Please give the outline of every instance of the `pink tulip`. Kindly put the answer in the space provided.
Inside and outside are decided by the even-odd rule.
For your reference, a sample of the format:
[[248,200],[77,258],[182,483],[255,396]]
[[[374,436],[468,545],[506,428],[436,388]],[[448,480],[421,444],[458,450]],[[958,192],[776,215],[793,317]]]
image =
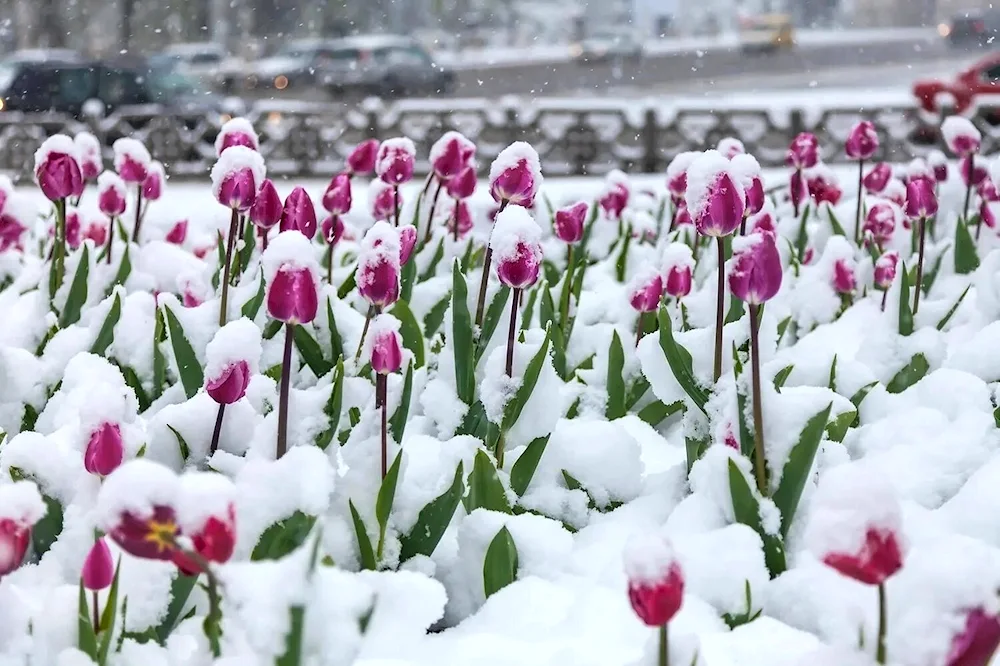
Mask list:
[[311,239],[315,236],[317,228],[317,218],[314,204],[305,189],[300,186],[296,186],[285,200],[283,208],[280,226],[280,231],[299,230],[306,238]]
[[379,150],[380,145],[378,139],[369,139],[362,142],[355,147],[348,156],[346,160],[349,174],[356,174],[365,175],[371,173],[375,168],[376,160]]
[[748,228],[751,233],[756,232],[763,232],[776,233],[776,228],[774,218],[770,211],[763,211],[747,219],[749,223]]
[[108,546],[105,539],[101,537],[96,540],[84,561],[81,573],[82,584],[85,589],[93,591],[99,591],[110,587],[113,581],[115,566]]
[[675,227],[679,228],[686,225],[694,226],[694,222],[686,205],[682,202],[678,207],[675,218]]
[[79,214],[75,209],[67,214],[65,231],[66,237],[66,242],[69,247],[74,250],[79,248],[81,241],[81,224]]
[[932,150],[927,157],[927,162],[933,171],[935,180],[940,183],[947,181],[949,174],[949,165],[946,157],[940,150]]
[[165,179],[165,175],[163,167],[161,163],[157,161],[153,161],[150,165],[142,185],[142,195],[144,199],[151,201],[158,200],[161,196]]
[[852,294],[856,289],[856,277],[853,263],[843,259],[839,259],[834,263],[833,286],[836,291],[841,294]]
[[253,224],[262,229],[270,229],[281,221],[283,210],[283,204],[273,182],[269,179],[264,179],[249,211],[249,217]]
[[[1000,192],[990,178],[986,178],[978,185],[977,190],[978,194],[984,201],[991,202],[995,202],[1000,201]],[[930,180],[934,183],[933,179]]]
[[222,125],[215,141],[215,145],[217,157],[221,156],[229,147],[242,146],[254,151],[259,151],[259,138],[251,123],[245,118],[237,117],[229,120]]
[[24,560],[30,542],[31,526],[20,521],[16,521],[10,518],[1,518],[0,523],[0,578],[18,568]]
[[795,208],[796,214],[808,193],[808,189],[804,178],[800,170],[796,170],[790,175],[789,184],[789,197]]
[[849,158],[853,160],[867,160],[871,159],[879,148],[879,138],[874,125],[871,121],[864,120],[858,123],[853,127],[846,142],[846,153]]
[[786,155],[786,164],[799,170],[813,168],[817,163],[819,158],[818,151],[818,142],[816,136],[807,132],[802,132],[792,142]]
[[214,195],[221,204],[242,213],[248,212],[255,201],[258,189],[262,185],[265,178],[265,169],[263,159],[260,154],[244,146],[234,146],[226,149],[213,167],[211,174]]
[[289,262],[281,265],[268,285],[267,301],[268,313],[274,319],[291,324],[302,324],[311,322],[316,316],[318,308],[318,287],[313,273],[307,268],[297,266]]
[[322,223],[321,228],[321,232],[324,240],[330,245],[335,245],[344,236],[345,226],[339,215],[333,215],[325,218]]
[[101,476],[106,476],[110,474],[122,464],[124,457],[124,447],[119,425],[114,423],[103,423],[95,430],[91,434],[84,456],[84,466],[87,472]]
[[[235,548],[237,530],[235,508],[231,503],[217,515],[210,515],[198,529],[193,531],[185,530],[192,542],[195,551],[207,562],[218,563],[225,563],[231,558]],[[175,550],[171,559],[184,575],[196,575],[202,571],[201,565],[196,561],[180,551]]]
[[923,158],[915,158],[906,166],[905,175],[905,179],[907,183],[913,180],[921,179],[925,179],[932,182],[936,182],[935,174],[931,166]]
[[763,208],[766,202],[766,196],[763,182],[760,177],[754,177],[751,182],[750,186],[746,188],[746,214],[751,215],[759,213]]
[[590,206],[585,202],[579,202],[571,206],[557,210],[555,214],[553,227],[555,235],[566,244],[575,244],[583,238],[585,219]]
[[197,307],[203,304],[203,299],[193,291],[191,285],[186,285],[182,292],[182,305],[186,308],[190,308]]
[[876,164],[863,178],[863,184],[866,190],[872,194],[878,194],[882,192],[892,177],[892,167],[887,163],[881,162]]
[[522,207],[508,207],[497,216],[489,246],[492,251],[497,273],[501,283],[513,289],[523,289],[534,284],[538,278],[542,260],[542,249],[540,243],[541,232],[531,215]]
[[23,249],[22,244],[22,236],[28,229],[19,222],[17,218],[6,212],[0,213],[0,252],[4,252],[12,248]]
[[906,215],[912,219],[918,219],[932,217],[938,212],[938,204],[934,184],[923,179],[909,182],[906,191]]
[[780,257],[774,235],[767,232],[749,234],[739,239],[734,239],[733,258],[728,279],[731,292],[738,298],[751,305],[761,305],[775,296],[781,287],[783,274]]
[[323,196],[322,201],[323,208],[330,213],[334,215],[344,215],[350,211],[352,203],[352,196],[350,175],[346,173],[340,173],[333,177]]
[[77,151],[78,160],[84,181],[92,181],[96,179],[103,169],[103,161],[101,145],[97,138],[89,132],[80,132],[75,135],[73,140]]
[[628,597],[633,610],[643,623],[651,627],[663,627],[674,617],[682,605],[685,583],[681,567],[668,541],[659,535],[652,534],[641,537],[635,537],[627,544],[625,554],[625,571],[628,584]]
[[375,224],[366,234],[362,242],[358,260],[356,279],[359,292],[370,304],[381,307],[394,303],[399,298],[400,282],[400,261],[402,254],[400,238],[394,227],[383,221]]
[[1000,202],[984,201],[980,204],[980,217],[982,221],[988,228],[995,229],[997,226],[997,220],[1000,219]]
[[532,206],[536,195],[541,185],[541,171],[537,152],[528,143],[518,141],[513,143],[501,151],[491,166],[489,177],[491,197],[500,204],[504,202],[528,208]]
[[58,134],[45,140],[35,154],[34,177],[43,194],[51,201],[58,201],[71,196],[77,196],[82,193],[84,184],[82,173],[76,157],[76,147],[72,139],[66,135]]
[[666,294],[678,299],[685,297],[690,293],[692,286],[692,270],[690,266],[682,266],[678,265],[672,267],[668,270],[664,288]]
[[475,168],[471,166],[467,166],[454,177],[448,180],[445,187],[448,195],[455,199],[465,199],[469,197],[474,193],[477,183],[477,176]]
[[981,607],[966,612],[965,622],[963,630],[954,636],[945,666],[988,666],[1000,646],[1000,616],[992,613],[988,613]]
[[455,201],[452,215],[448,218],[448,231],[453,235],[457,234],[458,238],[463,238],[473,227],[471,215],[466,201],[460,199]]
[[837,182],[834,174],[829,169],[823,169],[809,174],[807,178],[807,183],[810,195],[814,200],[818,204],[826,202],[832,205],[839,203],[843,193]]
[[697,189],[692,187],[693,183],[689,175],[689,184],[686,197],[695,226],[700,234],[715,237],[722,237],[733,233],[742,222],[745,210],[745,194],[743,189],[726,171],[718,171],[707,184],[699,183]]
[[950,116],[943,121],[941,131],[947,146],[952,153],[960,157],[966,157],[980,151],[982,136],[978,129],[966,118],[959,116]]
[[440,180],[445,182],[455,177],[470,165],[475,156],[476,145],[460,133],[455,131],[448,131],[437,140],[432,146],[429,154],[429,158],[434,175]]
[[641,313],[652,312],[658,309],[664,289],[663,280],[659,272],[651,268],[648,270],[637,274],[628,285],[626,290],[631,307]]
[[870,233],[876,243],[881,247],[891,241],[895,229],[897,216],[896,210],[891,204],[885,203],[876,203],[869,209],[864,226],[864,232]]
[[881,255],[876,261],[874,267],[874,283],[876,287],[882,290],[886,290],[890,287],[894,280],[896,275],[899,258],[899,253],[894,251],[888,251]]
[[91,222],[84,231],[83,238],[92,240],[96,247],[102,247],[106,241],[108,230],[107,226],[98,222]]
[[125,137],[117,140],[113,143],[114,157],[114,167],[124,182],[135,184],[141,184],[145,181],[151,161],[151,157],[147,149],[142,143],[135,139]]
[[603,191],[597,200],[606,217],[612,220],[618,220],[629,202],[630,190],[626,175],[615,169],[608,177]]
[[964,184],[968,187],[972,187],[980,185],[988,176],[988,172],[982,159],[977,154],[970,154],[961,158],[959,165],[959,171]]
[[97,178],[98,196],[98,206],[101,212],[110,217],[122,215],[126,208],[127,203],[126,198],[127,194],[125,184],[115,172],[105,171]]
[[895,532],[870,528],[866,532],[863,547],[857,552],[832,552],[823,557],[823,562],[843,575],[868,585],[880,585],[902,567],[902,553]]
[[402,365],[403,348],[401,336],[399,332],[400,322],[390,314],[380,314],[371,321],[371,347],[370,362],[373,371],[382,375],[386,375],[399,371]]
[[177,222],[166,235],[165,240],[169,243],[178,245],[182,245],[185,241],[188,229],[188,221],[185,219]]
[[400,266],[406,265],[410,259],[415,246],[417,235],[417,231],[414,226],[408,224],[398,228],[399,233],[400,253]]
[[701,153],[693,151],[679,153],[670,163],[667,170],[667,186],[671,196],[672,201],[676,205],[684,201],[685,196],[687,189],[687,171],[690,166]]
[[372,218],[378,221],[388,220],[393,216],[395,208],[394,188],[380,180],[375,180],[370,183],[368,194],[369,208]]
[[375,173],[384,183],[397,186],[410,180],[413,175],[416,150],[412,141],[404,137],[385,140],[379,148],[375,163]]
[[234,363],[227,364],[218,376],[208,379],[205,385],[206,391],[213,400],[220,404],[232,404],[238,401],[245,395],[250,379],[250,367],[246,360],[240,360]]

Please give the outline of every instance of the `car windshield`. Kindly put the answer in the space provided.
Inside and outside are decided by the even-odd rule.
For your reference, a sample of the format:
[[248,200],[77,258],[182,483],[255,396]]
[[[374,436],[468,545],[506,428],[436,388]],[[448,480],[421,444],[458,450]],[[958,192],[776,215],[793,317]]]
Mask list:
[[306,47],[292,45],[284,46],[276,52],[276,56],[299,59],[310,57],[314,50]]
[[628,36],[626,33],[619,31],[601,31],[593,33],[593,39],[603,41],[607,41],[616,42],[628,40]]
[[150,69],[147,75],[150,91],[156,97],[191,96],[205,94],[206,91],[198,80],[180,72],[176,68],[160,67],[155,67]]
[[18,72],[18,68],[15,64],[9,63],[0,63],[0,90],[6,90],[13,84]]

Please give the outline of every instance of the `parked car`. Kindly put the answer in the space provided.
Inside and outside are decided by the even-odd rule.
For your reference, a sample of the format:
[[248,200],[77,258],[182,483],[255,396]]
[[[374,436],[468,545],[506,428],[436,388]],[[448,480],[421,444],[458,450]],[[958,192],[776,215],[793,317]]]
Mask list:
[[914,84],[913,91],[920,109],[925,112],[933,114],[940,114],[943,107],[949,107],[951,112],[961,113],[969,109],[977,99],[987,95],[1000,95],[1000,53],[982,58],[960,73],[952,80],[921,80]]
[[741,17],[739,34],[740,48],[743,53],[771,53],[791,49],[795,46],[795,38],[793,21],[791,15],[781,14],[767,14],[769,15],[745,16]]
[[989,10],[978,12],[963,12],[952,17],[950,21],[939,26],[939,34],[946,39],[952,48],[987,48],[991,46],[1000,46],[996,39],[1000,36],[1000,10]]
[[231,92],[242,79],[245,73],[246,64],[241,60],[230,55],[221,45],[208,42],[174,44],[150,59],[158,65],[172,63],[193,77],[204,81],[214,88],[218,88],[226,92]]
[[330,43],[335,54],[323,64],[319,83],[333,95],[373,95],[385,97],[421,95],[448,94],[454,92],[457,85],[457,78],[453,70],[436,62],[431,54],[414,39],[406,37],[371,35],[340,39]]
[[635,61],[641,60],[643,53],[643,45],[633,30],[620,28],[608,28],[595,32],[578,43],[574,44],[570,47],[570,53],[574,60],[581,63],[605,62],[617,59]]
[[317,73],[325,70],[335,58],[341,57],[334,46],[334,40],[321,40],[311,39],[288,42],[273,55],[256,61],[251,67],[251,72],[246,80],[246,87],[250,89],[267,89],[279,91],[313,85],[317,83]]

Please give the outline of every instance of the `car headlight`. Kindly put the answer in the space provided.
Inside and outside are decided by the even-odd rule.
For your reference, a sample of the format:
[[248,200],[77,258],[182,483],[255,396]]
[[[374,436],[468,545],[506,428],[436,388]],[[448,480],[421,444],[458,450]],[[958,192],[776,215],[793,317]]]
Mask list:
[[583,53],[583,47],[579,44],[573,44],[570,48],[570,55],[575,58],[580,57]]
[[938,34],[943,38],[947,38],[951,33],[951,26],[945,23],[943,23],[938,25]]
[[283,90],[288,87],[289,83],[288,78],[284,75],[277,75],[274,80],[274,85],[275,89],[279,90]]

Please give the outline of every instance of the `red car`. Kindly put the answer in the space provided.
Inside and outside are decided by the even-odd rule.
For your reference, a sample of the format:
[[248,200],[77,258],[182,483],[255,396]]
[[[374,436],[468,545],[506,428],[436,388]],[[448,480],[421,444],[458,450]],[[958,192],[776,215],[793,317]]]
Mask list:
[[[977,61],[974,65],[963,71],[952,81],[928,80],[915,82],[913,90],[922,111],[935,114],[940,113],[942,106],[949,107],[953,112],[961,113],[969,109],[975,100],[983,96],[1000,95],[1000,54],[993,54]],[[996,101],[996,105],[1000,107],[1000,96]]]

